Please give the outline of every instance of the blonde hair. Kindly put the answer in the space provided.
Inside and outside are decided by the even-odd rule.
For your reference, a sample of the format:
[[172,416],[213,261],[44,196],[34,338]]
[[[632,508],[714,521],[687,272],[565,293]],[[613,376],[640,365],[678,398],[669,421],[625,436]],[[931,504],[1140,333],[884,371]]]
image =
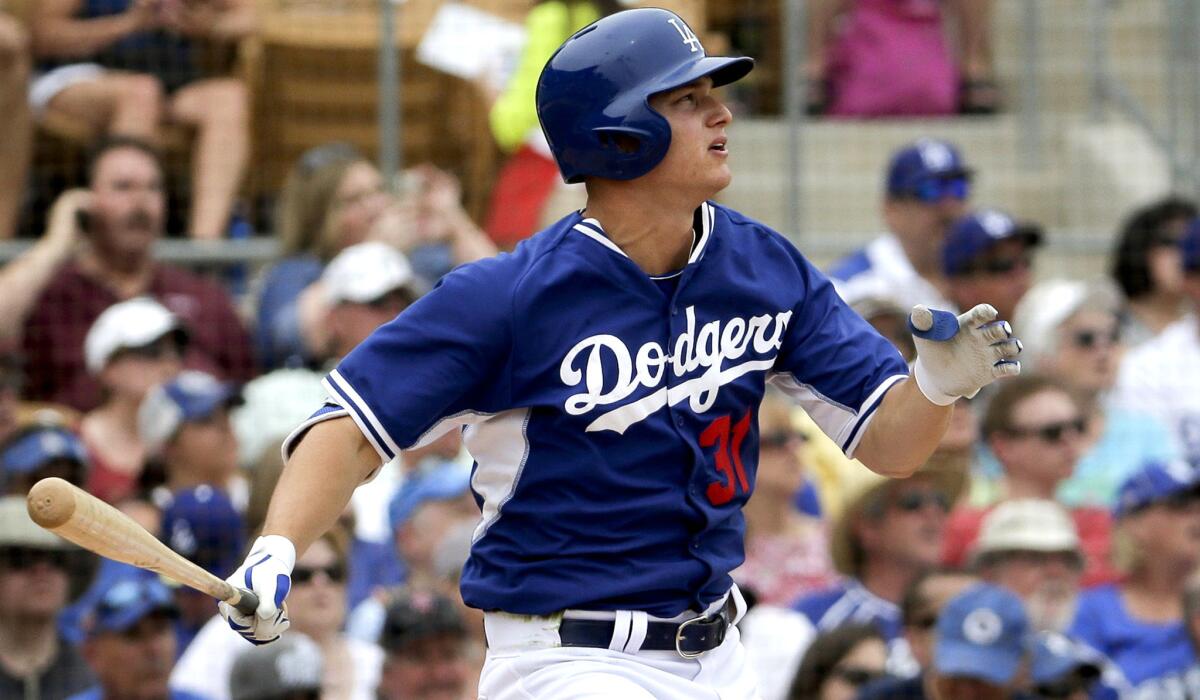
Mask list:
[[371,163],[350,146],[343,143],[331,143],[311,149],[301,156],[289,171],[276,207],[276,227],[283,254],[315,253],[323,260],[329,261],[338,252],[326,232],[337,191],[347,171],[357,163]]

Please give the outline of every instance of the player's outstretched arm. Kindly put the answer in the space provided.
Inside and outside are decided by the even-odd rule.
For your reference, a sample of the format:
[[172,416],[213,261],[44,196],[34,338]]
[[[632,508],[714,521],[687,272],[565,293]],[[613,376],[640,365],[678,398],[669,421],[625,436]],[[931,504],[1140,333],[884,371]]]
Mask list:
[[289,625],[283,602],[290,589],[292,572],[297,556],[334,524],[347,505],[353,492],[379,465],[380,458],[350,417],[340,417],[318,423],[311,427],[288,460],[273,494],[262,534],[254,544],[244,563],[228,580],[236,585],[251,589],[259,596],[260,604],[255,616],[244,616],[223,603],[218,607],[230,626],[252,643],[261,644],[276,640]]
[[983,387],[1000,377],[1019,374],[1021,364],[1015,359],[1021,350],[1020,341],[1013,337],[1008,323],[998,319],[994,308],[984,303],[959,316],[944,311],[932,310],[920,305],[913,308],[909,323],[917,347],[918,357],[910,377],[894,386],[886,395],[854,455],[873,470],[885,475],[901,477],[911,475],[930,457],[945,432],[954,402],[961,397],[972,397]]

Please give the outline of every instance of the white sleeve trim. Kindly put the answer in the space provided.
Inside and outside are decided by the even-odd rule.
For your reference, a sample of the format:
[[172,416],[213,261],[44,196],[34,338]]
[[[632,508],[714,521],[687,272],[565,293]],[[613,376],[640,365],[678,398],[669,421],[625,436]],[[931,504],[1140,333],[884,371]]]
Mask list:
[[383,427],[381,423],[367,404],[349,382],[335,369],[329,373],[322,383],[333,402],[345,408],[381,458],[381,463],[386,463],[396,456],[401,450]]

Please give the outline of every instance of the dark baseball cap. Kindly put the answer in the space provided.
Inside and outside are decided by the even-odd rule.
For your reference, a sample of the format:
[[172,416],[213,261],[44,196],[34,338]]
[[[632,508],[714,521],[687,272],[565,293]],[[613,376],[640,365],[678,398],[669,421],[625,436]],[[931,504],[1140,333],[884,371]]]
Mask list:
[[981,255],[1003,241],[1018,240],[1032,248],[1040,246],[1043,240],[1043,233],[1040,227],[1031,223],[1018,222],[1004,212],[994,209],[980,209],[957,221],[951,228],[944,243],[942,254],[943,273],[949,276],[961,275],[969,271],[972,263]]
[[119,579],[109,586],[93,609],[89,634],[94,635],[107,632],[114,633],[124,632],[152,614],[158,613],[173,617],[178,615],[171,591],[156,577],[145,575],[134,575]]
[[893,154],[888,168],[886,180],[886,192],[891,197],[914,197],[918,195],[923,184],[929,181],[956,178],[972,178],[973,170],[966,165],[957,147],[946,141],[927,138],[919,140],[900,149]]
[[973,678],[1003,686],[1008,685],[1016,676],[1025,653],[1029,622],[1021,600],[1009,591],[990,584],[979,584],[968,589],[949,601],[939,615],[936,628],[937,634],[933,664],[940,675]]
[[305,694],[316,694],[320,692],[323,669],[323,662],[320,650],[310,638],[293,631],[270,644],[251,648],[240,652],[234,661],[229,678],[230,700],[271,700]]
[[162,538],[172,549],[211,573],[225,577],[236,568],[241,558],[246,539],[244,519],[237,511],[228,495],[222,489],[207,485],[200,486],[175,492],[166,506],[162,518]]
[[60,460],[68,460],[86,467],[89,463],[86,450],[80,438],[70,430],[59,426],[39,426],[21,432],[7,443],[0,452],[0,461],[4,476],[9,476],[34,472],[49,462]]
[[1184,270],[1191,272],[1200,271],[1200,218],[1191,221],[1180,241],[1180,247]]
[[385,651],[392,652],[400,651],[405,647],[415,641],[445,634],[463,637],[466,633],[465,623],[455,603],[445,596],[431,592],[402,589],[387,607],[384,625],[378,642]]
[[1144,508],[1167,500],[1178,495],[1191,494],[1200,497],[1200,473],[1188,463],[1180,461],[1169,462],[1158,460],[1148,460],[1122,483],[1118,489],[1116,502],[1113,511],[1113,519],[1120,519]]

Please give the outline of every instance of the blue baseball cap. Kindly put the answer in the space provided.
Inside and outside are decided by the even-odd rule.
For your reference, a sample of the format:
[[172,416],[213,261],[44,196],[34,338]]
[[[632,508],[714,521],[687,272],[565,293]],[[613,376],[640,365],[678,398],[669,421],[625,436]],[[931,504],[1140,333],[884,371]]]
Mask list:
[[[970,179],[974,171],[965,164],[958,149],[949,142],[929,138],[919,140],[900,149],[893,154],[888,168],[886,180],[886,193],[892,197],[911,197],[922,198],[922,187],[927,183],[950,179]],[[968,193],[964,190],[961,194],[962,199]]]
[[1043,238],[1042,230],[1037,225],[1018,222],[1007,214],[995,209],[981,209],[964,217],[953,224],[944,243],[942,254],[943,272],[948,276],[960,275],[969,271],[972,262],[980,255],[1001,242],[1008,240],[1020,240],[1029,248],[1040,246]]
[[126,631],[151,614],[162,613],[175,618],[178,613],[171,591],[156,577],[136,575],[119,579],[107,588],[93,608],[91,618],[90,635],[108,632],[117,633]]
[[150,455],[159,452],[176,433],[185,422],[200,420],[212,415],[217,409],[240,403],[240,396],[236,385],[221,381],[207,373],[187,369],[173,379],[150,390],[141,403],[138,413],[138,433]]
[[1170,461],[1150,460],[1143,463],[1140,469],[1131,475],[1120,485],[1113,511],[1113,519],[1120,519],[1141,509],[1181,494],[1190,493],[1200,495],[1200,474],[1188,463],[1180,461]]
[[940,613],[936,626],[937,636],[933,664],[940,675],[972,678],[982,680],[1001,686],[1009,685],[1016,676],[1024,654],[1029,625],[1027,616],[1019,597],[1004,589],[990,584],[979,584],[968,589],[949,601]]
[[165,508],[162,520],[162,538],[172,549],[211,573],[223,577],[232,572],[239,564],[246,539],[244,519],[237,511],[228,495],[221,489],[208,485],[201,485],[174,493]]
[[0,451],[0,461],[4,476],[32,473],[51,461],[60,460],[69,460],[86,467],[89,463],[86,450],[80,438],[70,430],[57,426],[42,426],[21,432]]
[[470,485],[471,471],[470,466],[453,462],[444,462],[427,469],[416,471],[410,475],[392,499],[388,507],[389,520],[393,531],[408,520],[420,506],[427,502],[449,500],[456,498],[466,493]]
[[1188,271],[1200,271],[1200,217],[1191,221],[1180,241],[1180,247],[1182,255],[1183,268]]
[[1076,673],[1098,679],[1103,673],[1103,660],[1099,652],[1060,633],[1047,631],[1038,633],[1030,638],[1029,651],[1031,658],[1031,679],[1036,684],[1050,684],[1060,681],[1070,674]]

